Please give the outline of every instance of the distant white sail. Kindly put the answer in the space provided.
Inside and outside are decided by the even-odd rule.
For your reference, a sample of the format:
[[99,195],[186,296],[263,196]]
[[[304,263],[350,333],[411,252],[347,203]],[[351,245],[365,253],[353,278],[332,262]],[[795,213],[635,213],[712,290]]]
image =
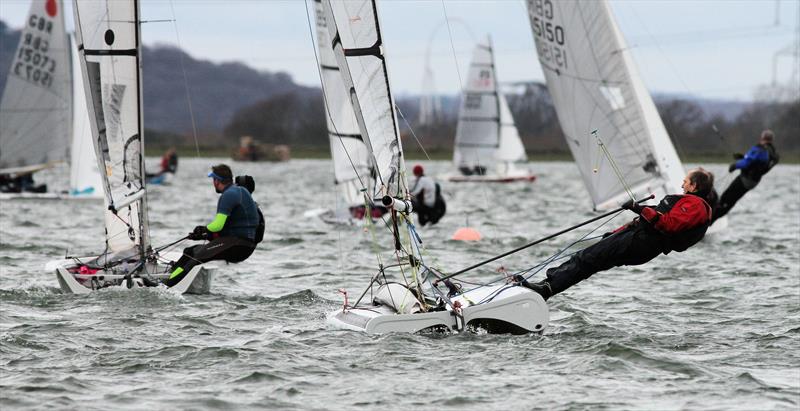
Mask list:
[[405,198],[408,192],[394,101],[389,85],[389,77],[385,59],[385,52],[379,26],[377,6],[374,0],[333,1],[325,0],[326,17],[335,57],[369,154],[375,167],[375,184],[372,198],[378,198],[387,195]]
[[467,79],[467,83],[464,87],[459,114],[454,151],[454,163],[457,167],[472,170],[478,168],[485,170],[493,167],[498,161],[505,162],[524,161],[527,157],[506,100],[498,85],[491,41],[487,39],[485,44],[479,42],[474,50]]
[[138,1],[122,1],[92,2],[76,1],[74,5],[78,47],[79,51],[90,120],[96,154],[102,173],[107,206],[111,210],[106,212],[106,241],[110,251],[115,252],[134,249],[143,254],[149,246],[144,179],[144,173],[141,101],[140,40]]
[[103,197],[103,182],[100,174],[93,144],[92,132],[86,100],[80,64],[80,57],[77,51],[77,45],[74,41],[74,37],[71,37],[71,61],[72,67],[71,74],[73,81],[72,87],[73,105],[72,138],[71,146],[69,195],[74,196]]
[[650,192],[658,194],[679,192],[683,174],[683,168],[654,104],[637,72],[629,51],[605,0],[587,1],[563,0],[528,0],[529,15],[538,55],[561,126],[595,207],[600,209],[613,207],[627,198],[625,188],[616,175],[611,164],[601,152],[591,131],[596,130],[622,174],[625,181],[637,196]]
[[370,160],[350,100],[349,95],[345,88],[333,51],[331,39],[326,21],[324,8],[321,0],[315,0],[315,15],[317,31],[317,43],[319,54],[319,60],[324,91],[324,98],[329,138],[334,167],[335,183],[341,196],[348,206],[361,205],[364,201],[361,191],[362,185],[372,187]]
[[66,160],[71,136],[71,88],[69,49],[64,23],[64,8],[60,0],[34,0],[22,31],[19,44],[14,55],[0,106],[0,173],[35,171]]

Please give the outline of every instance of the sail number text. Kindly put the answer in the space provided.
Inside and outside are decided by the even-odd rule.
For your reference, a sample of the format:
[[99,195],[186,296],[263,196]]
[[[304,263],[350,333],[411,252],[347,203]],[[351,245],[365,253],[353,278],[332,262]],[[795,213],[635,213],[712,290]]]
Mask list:
[[31,15],[20,46],[13,65],[13,73],[19,77],[35,84],[47,87],[51,87],[53,82],[53,74],[57,65],[56,61],[49,56],[50,46],[49,39],[53,26],[52,21],[40,16],[35,15]]
[[531,17],[532,29],[537,38],[541,40],[536,42],[539,57],[550,63],[554,63],[558,66],[564,68],[568,68],[567,54],[564,48],[565,40],[565,32],[563,27],[553,22],[554,12],[552,0],[531,0],[531,9],[532,13]]

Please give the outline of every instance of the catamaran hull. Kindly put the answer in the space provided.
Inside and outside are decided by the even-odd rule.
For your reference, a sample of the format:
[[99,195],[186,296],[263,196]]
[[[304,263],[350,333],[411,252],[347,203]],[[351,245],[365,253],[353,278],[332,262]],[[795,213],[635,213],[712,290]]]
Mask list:
[[[335,327],[375,334],[395,332],[414,333],[422,331],[439,329],[453,331],[461,331],[468,327],[476,327],[484,329],[491,333],[508,334],[543,333],[549,321],[549,310],[546,303],[539,294],[518,286],[496,286],[469,292],[452,300],[464,304],[460,315],[456,315],[452,310],[435,311],[423,313],[403,314],[396,314],[393,309],[385,305],[375,305],[336,311],[328,314],[328,321]],[[492,301],[467,306],[470,301],[481,301],[487,294],[498,293]]]
[[[125,289],[139,288],[148,286],[142,277],[133,277],[129,279],[124,274],[108,274],[100,272],[93,274],[83,274],[70,272],[69,268],[76,265],[74,259],[50,262],[45,268],[54,271],[61,290],[65,293],[72,294],[86,294],[106,288]],[[193,268],[180,282],[169,289],[180,294],[210,294],[211,285],[217,270],[215,266],[199,265]],[[160,282],[168,278],[168,274],[155,274],[149,276],[148,280]]]

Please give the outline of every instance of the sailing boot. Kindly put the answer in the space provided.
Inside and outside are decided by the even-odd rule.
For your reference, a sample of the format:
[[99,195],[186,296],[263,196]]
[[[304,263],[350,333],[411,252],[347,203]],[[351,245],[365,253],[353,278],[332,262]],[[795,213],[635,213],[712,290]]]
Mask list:
[[554,294],[551,287],[550,283],[546,280],[541,281],[537,283],[531,283],[526,280],[521,275],[515,275],[514,280],[520,285],[531,290],[536,292],[546,301]]

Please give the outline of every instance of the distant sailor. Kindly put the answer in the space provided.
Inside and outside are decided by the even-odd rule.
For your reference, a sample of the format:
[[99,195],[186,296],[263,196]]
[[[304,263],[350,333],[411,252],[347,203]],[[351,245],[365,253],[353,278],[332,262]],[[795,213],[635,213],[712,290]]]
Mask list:
[[[165,284],[170,287],[178,283],[196,265],[214,260],[223,260],[234,263],[243,261],[251,255],[256,247],[257,237],[257,232],[260,222],[258,207],[251,196],[250,187],[244,187],[233,183],[233,175],[230,167],[224,164],[220,164],[213,167],[208,176],[212,178],[212,183],[216,192],[221,194],[218,202],[216,216],[210,224],[197,226],[188,238],[194,240],[211,240],[206,244],[192,246],[185,249],[181,258],[173,265],[171,274]],[[250,183],[254,187],[251,179]]]
[[642,265],[662,253],[667,254],[672,251],[682,252],[701,240],[710,224],[712,216],[711,206],[704,200],[713,188],[713,174],[701,168],[697,168],[689,172],[682,182],[683,195],[666,195],[657,206],[642,206],[632,201],[625,203],[622,207],[638,214],[637,218],[608,235],[599,242],[579,252],[558,267],[547,269],[547,279],[537,283],[529,283],[520,277],[516,279],[523,285],[537,292],[546,300],[598,272],[614,267],[626,265]]
[[439,185],[430,177],[424,174],[424,168],[418,164],[413,167],[413,174],[417,178],[410,192],[412,196],[413,211],[417,213],[420,225],[424,226],[429,223],[433,225],[437,223],[446,212],[446,205],[442,196]]
[[769,172],[779,161],[779,157],[773,145],[774,133],[770,130],[764,130],[761,135],[757,144],[752,147],[745,155],[738,153],[734,154],[735,162],[729,166],[729,172],[733,172],[737,169],[742,171],[730,184],[720,197],[714,212],[714,220],[726,215],[736,203],[740,199],[750,190],[756,187],[763,175]]

